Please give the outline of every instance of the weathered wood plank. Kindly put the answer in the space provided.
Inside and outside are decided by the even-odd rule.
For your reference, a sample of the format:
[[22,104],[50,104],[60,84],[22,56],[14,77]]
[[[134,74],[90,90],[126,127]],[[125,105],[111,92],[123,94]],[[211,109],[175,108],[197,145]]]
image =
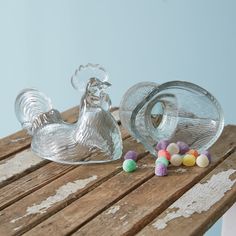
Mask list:
[[1,160],[9,156],[10,155],[22,150],[30,146],[31,138],[31,136],[27,134],[28,133],[24,130],[21,130],[0,140],[0,160]]
[[218,158],[214,158],[215,157],[219,157],[232,151],[231,150],[236,146],[236,126],[232,125],[226,125],[220,137],[216,142],[210,149],[211,154],[212,152],[213,157],[213,164],[215,161],[218,162]]
[[44,165],[49,162],[50,161],[48,161],[37,156],[30,151],[30,149],[27,149],[14,155],[6,159],[0,161],[0,187],[1,187],[28,173]]
[[[0,235],[11,235],[30,228],[38,222],[43,220],[53,214],[60,209],[64,207],[72,201],[81,196],[93,188],[104,180],[104,178],[108,178],[110,173],[107,167],[103,167],[102,171],[100,168],[96,168],[90,166],[90,170],[93,171],[89,173],[78,171],[85,168],[79,167],[68,173],[63,179],[59,177],[58,179],[36,191],[32,194],[25,197],[2,211],[0,217],[1,221],[0,230]],[[118,167],[117,163],[115,167],[113,163],[113,168]],[[112,173],[115,174],[115,171]]]
[[1,210],[12,204],[27,195],[46,185],[52,181],[73,169],[77,167],[76,166],[57,164],[59,163],[56,163],[52,162],[42,167],[15,181],[10,184],[6,185],[5,187],[1,188],[0,201],[0,210]]
[[[140,168],[132,174],[128,174],[123,171],[108,180],[84,196],[77,200],[67,207],[61,211],[51,217],[34,228],[30,231],[25,234],[28,235],[42,235],[46,234],[55,235],[65,235],[69,234],[74,231],[79,227],[83,225],[120,199],[133,190],[149,179],[154,175],[153,170],[153,157],[149,155],[142,159],[138,162],[138,166],[142,167],[142,166],[146,165],[146,167]],[[111,208],[109,214],[112,218],[113,213],[115,213],[115,208]]]
[[[0,140],[0,160],[5,158],[11,155],[24,149],[29,147],[31,142],[31,136],[26,133],[26,131],[22,130],[21,130]],[[64,120],[70,123],[71,123],[75,122],[78,116],[79,110],[78,112],[78,107],[74,107],[74,108],[69,109],[61,114]]]
[[210,226],[216,222],[218,218],[224,214],[233,204],[236,200],[236,153],[233,153],[222,163],[218,166],[197,184],[183,195],[159,216],[142,230],[140,231],[138,235],[177,235],[187,236],[192,235],[202,235]]
[[[168,177],[160,178],[162,177],[153,177],[141,186],[126,196],[106,211],[102,213],[78,230],[74,235],[94,235],[92,234],[101,235],[132,235],[136,233],[149,223],[172,203],[213,169],[230,154],[235,147],[236,139],[236,132],[232,132],[236,127],[231,127],[231,129],[227,128],[217,143],[212,147],[211,151],[213,155],[213,161],[209,168],[200,168],[196,167],[190,168],[183,168],[178,172],[178,168],[171,167],[170,169]],[[113,208],[119,208],[119,210],[111,217],[106,213]],[[126,215],[125,219],[119,220],[125,215]],[[231,151],[229,153],[229,147]]]
[[[17,233],[21,233],[30,229],[66,206],[80,197],[93,189],[112,176],[120,172],[121,170],[121,161],[115,162],[105,165],[91,165],[87,166],[83,165],[76,168],[29,195],[6,208],[0,212],[0,235],[11,235]],[[143,146],[130,138],[129,138],[124,141],[124,152],[125,152],[135,146],[137,151],[140,153],[145,153]]]

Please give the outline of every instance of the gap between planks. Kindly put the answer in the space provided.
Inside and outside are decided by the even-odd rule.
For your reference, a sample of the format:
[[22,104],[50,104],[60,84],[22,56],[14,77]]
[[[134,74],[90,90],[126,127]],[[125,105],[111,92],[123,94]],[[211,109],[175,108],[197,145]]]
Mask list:
[[[139,236],[150,235],[170,235],[173,231],[184,236],[192,235],[193,236],[203,235],[234,203],[236,199],[236,189],[235,185],[236,181],[236,164],[235,160],[236,156],[236,152],[234,152],[226,159],[206,176],[197,184],[183,195],[163,212],[159,216],[154,219],[138,233]],[[184,231],[181,232],[182,229],[186,229]]]
[[75,166],[63,165],[51,162],[52,163],[47,164],[42,168],[38,168],[35,172],[31,172],[31,173],[18,179],[10,184],[7,185],[2,188],[1,189],[2,194],[0,196],[0,210],[2,210],[7,207],[26,196],[30,194],[48,184],[51,182],[67,173],[73,169],[77,167]]
[[[51,191],[55,191],[55,182],[59,186],[72,181],[74,180],[69,181],[68,176],[73,179],[77,179],[83,172],[83,175],[87,175],[90,173],[95,173],[100,170],[103,176],[101,180],[95,181],[98,182],[94,184],[93,187],[89,187],[87,191],[83,189],[83,192],[78,194],[72,194],[69,198],[62,201],[57,206],[53,205],[53,209],[49,209],[44,215],[40,214],[32,215],[30,218],[36,217],[38,219],[32,222],[31,222],[30,226],[26,225],[26,227],[29,227],[28,230],[35,225],[39,223],[49,217],[56,212],[62,209],[75,200],[98,186],[108,179],[120,172],[121,172],[121,168],[120,163],[113,162],[113,164],[101,165],[90,165],[88,173],[88,166],[83,166],[85,165],[80,166],[66,174],[65,174],[51,183],[42,188],[37,191],[32,195],[27,195],[26,197],[12,205],[6,208],[2,211],[0,216],[2,223],[2,228],[0,225],[0,232],[5,235],[17,233],[24,232],[24,229],[18,229],[11,233],[5,231],[8,227],[9,229],[15,225],[7,223],[6,218],[12,218],[12,213],[16,211],[17,208],[22,208],[22,202],[28,205],[30,201],[33,205],[37,203],[39,196],[46,194],[50,194]],[[147,155],[142,145],[135,142],[132,138],[128,138],[124,143],[124,152],[128,151],[135,143],[137,150],[137,152],[141,153],[140,156]],[[18,217],[22,215],[22,213],[16,213]],[[26,218],[28,224],[30,219]],[[37,195],[36,200],[34,199]],[[24,211],[22,209],[20,212]],[[16,229],[19,225],[15,227]],[[51,197],[50,196],[44,197]]]
[[[79,230],[75,232],[75,235],[88,235],[96,233],[102,235],[132,235],[138,232],[145,226],[149,223],[158,215],[162,212],[177,199],[182,195],[206,175],[216,167],[224,160],[230,156],[235,149],[235,145],[236,139],[236,132],[235,132],[236,127],[234,127],[232,132],[230,135],[228,134],[229,130],[223,134],[220,140],[214,145],[212,149],[212,153],[219,155],[221,152],[221,155],[216,158],[218,160],[214,160],[210,168],[204,169],[196,167],[192,168],[193,172],[186,177],[187,179],[183,179],[180,181],[181,183],[174,182],[170,187],[177,190],[167,198],[163,198],[163,204],[159,205],[155,207],[146,202],[148,202],[148,196],[152,202],[155,197],[155,192],[150,188],[162,189],[168,182],[168,177],[159,180],[167,183],[161,187],[158,185],[157,181],[153,178],[143,185],[143,187],[139,187],[137,190],[123,198],[121,201],[116,204],[116,206],[120,206],[126,202],[132,205],[138,196],[143,198],[147,197],[147,200],[145,201],[136,202],[136,208],[141,207],[140,204],[146,204],[143,210],[145,212],[135,212],[136,215],[143,214],[143,216],[136,216],[141,218],[135,220],[135,214],[133,215],[130,223],[127,222],[127,225],[120,226],[120,222],[113,221],[105,217],[106,213],[103,213],[90,222]],[[122,211],[115,217],[119,217],[126,212]],[[176,186],[176,184],[181,186],[178,189]],[[151,197],[148,195],[151,191],[152,193]],[[183,185],[181,181],[187,182]],[[157,202],[159,196],[156,194]],[[150,208],[154,208],[151,210],[146,210]],[[105,232],[105,226],[107,227]],[[145,196],[145,191],[147,194]],[[147,185],[150,183],[150,186]]]
[[[58,178],[62,176],[76,168],[77,168],[82,165],[64,165],[57,163],[53,162],[49,162],[49,163],[39,168],[35,171],[23,176],[15,181],[11,180],[13,181],[7,185],[2,187],[1,190],[3,193],[0,197],[0,210],[1,210],[12,204],[25,196],[26,196],[46,185]],[[43,182],[41,182],[42,180],[37,178],[33,186],[29,185],[32,183],[30,183],[31,179],[35,178],[35,176],[39,176],[43,174],[45,176],[41,177],[43,178]],[[50,172],[50,176],[48,178],[46,174],[49,170]],[[129,138],[129,136],[125,136],[123,140],[124,141]],[[22,185],[24,185],[24,193],[22,190]],[[13,194],[11,193],[13,190],[17,190]],[[50,171],[50,167],[52,170]],[[55,171],[55,176],[54,174]],[[21,186],[20,188],[18,187]]]
[[[75,217],[77,218],[76,222],[80,222],[80,227],[81,227],[118,201],[131,192],[154,176],[153,168],[143,168],[138,172],[134,172],[135,176],[131,176],[131,175],[124,172],[120,168],[118,173],[112,177],[113,178],[108,179],[96,188],[89,192],[85,195],[75,201],[57,213],[51,216],[53,218],[48,218],[48,220],[42,222],[43,225],[46,221],[50,228],[51,220],[55,221],[54,216],[61,220],[61,214],[64,215],[66,210],[75,210],[77,213]],[[42,234],[49,233],[53,235],[61,235],[61,229],[57,227],[58,232],[52,232],[52,230],[43,226],[39,230],[37,226],[24,235],[38,235]],[[142,166],[145,162],[150,164],[153,162],[152,157],[148,154],[139,159],[138,164]],[[83,217],[86,212],[87,216]],[[116,191],[113,189],[116,188]],[[106,190],[106,192],[103,191]],[[85,207],[88,206],[88,208]]]
[[[95,233],[95,231],[100,235],[133,235],[137,233],[153,220],[158,215],[165,210],[175,201],[195,184],[209,173],[209,172],[215,168],[211,168],[206,171],[202,169],[203,173],[197,174],[195,172],[195,178],[192,178],[192,180],[188,181],[185,180],[186,183],[175,190],[160,201],[164,202],[156,207],[147,204],[145,208],[153,208],[152,210],[145,212],[145,210],[139,214],[143,216],[139,216],[138,208],[140,204],[142,205],[143,200],[138,203],[130,199],[135,199],[135,195],[136,196],[140,195],[140,197],[145,198],[146,196],[146,201],[149,201],[147,196],[144,192],[151,194],[150,198],[152,199],[155,198],[155,193],[150,193],[152,187],[153,188],[158,189],[158,183],[155,187],[157,180],[155,176],[148,181],[141,187],[140,187],[134,192],[117,202],[115,206],[121,206],[121,212],[115,217],[117,218],[121,217],[131,210],[133,206],[132,207],[132,203],[135,202],[136,209],[135,213],[130,213],[132,214],[131,219],[127,218],[128,223],[122,227],[120,222],[117,223],[115,219],[111,221],[106,217],[106,213],[104,212],[92,221],[88,222],[88,224],[83,227],[79,227],[75,230],[71,231],[69,235],[74,232],[73,236],[80,235],[90,235]],[[106,225],[106,221],[109,225],[105,231],[100,225]],[[125,210],[122,210],[122,207],[127,207],[125,206],[131,205],[130,207]],[[159,199],[156,195],[156,197],[157,203]],[[174,185],[170,185],[174,190]],[[126,201],[129,204],[125,205]],[[127,223],[124,220],[123,224]],[[184,181],[183,179],[180,181]],[[168,185],[167,183],[164,185]],[[137,220],[134,219],[137,218]]]
[[[81,198],[76,201],[79,204],[72,204],[60,211],[43,222],[30,231],[28,235],[30,235],[30,233],[37,234],[37,232],[46,232],[51,229],[50,233],[56,233],[51,230],[52,229],[60,228],[57,235],[65,235],[70,234],[74,232],[79,228],[83,229],[85,227],[88,229],[92,228],[90,222],[96,221],[97,218],[101,216],[96,213],[94,213],[95,218],[91,218],[87,219],[84,223],[77,223],[81,219],[76,219],[79,213],[77,212],[86,211],[79,208]],[[231,151],[227,151],[225,155],[225,149],[223,150],[221,145],[219,145],[222,140],[219,140],[217,144],[213,148],[213,153],[219,155],[213,163],[211,168],[205,169],[197,168],[197,167],[193,169],[193,173],[188,174],[191,180],[192,181],[185,180],[187,184],[183,186],[170,197],[168,201],[165,202],[166,205],[161,208],[159,208],[159,212],[165,210],[169,205],[208,173],[223,159],[230,155]],[[227,141],[226,148],[233,151],[231,136],[226,134],[221,137]],[[126,195],[121,201],[123,202],[128,196],[133,195],[128,199],[132,199],[130,203],[132,203],[133,199],[137,198],[139,194],[135,196],[132,191],[131,194]],[[97,227],[104,226],[106,222],[96,222]],[[147,215],[152,217],[152,219],[156,216],[156,211],[152,211],[155,212]],[[156,184],[157,179],[156,181],[153,177],[149,180],[154,184]],[[144,226],[150,221],[145,222],[142,218],[141,220]],[[127,231],[126,233],[132,235],[135,231]],[[73,218],[70,222],[66,223],[65,222],[69,218]],[[164,181],[168,181],[168,177],[163,179]],[[111,230],[111,233],[114,233],[110,227],[107,231]],[[88,201],[88,196],[87,194],[85,200]],[[105,215],[102,211],[100,215]],[[60,219],[64,220],[60,223]],[[133,228],[138,224],[134,224]],[[120,229],[119,227],[118,232],[121,232]],[[81,233],[80,229],[77,233]],[[146,182],[143,185],[145,188]],[[58,220],[60,225],[57,225]],[[105,232],[100,232],[101,235]],[[96,232],[96,227],[93,227],[95,230]],[[77,222],[73,222],[74,219]],[[109,219],[107,222],[109,225]],[[64,222],[67,225],[63,225]],[[81,228],[81,225],[85,226]],[[91,233],[96,233],[94,232],[88,232]],[[98,194],[95,196],[99,196]],[[107,182],[103,183],[106,184]],[[235,134],[234,137],[235,140]],[[92,192],[89,193],[92,194]],[[66,217],[66,219],[63,218]],[[131,229],[134,230],[134,228]]]

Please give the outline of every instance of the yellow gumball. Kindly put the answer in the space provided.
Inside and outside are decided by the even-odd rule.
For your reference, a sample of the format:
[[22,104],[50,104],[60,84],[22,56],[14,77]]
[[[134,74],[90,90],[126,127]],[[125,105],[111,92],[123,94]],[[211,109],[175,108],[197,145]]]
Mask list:
[[183,161],[183,165],[187,166],[191,166],[190,167],[195,165],[196,159],[194,155],[190,154],[186,154],[185,156],[184,154]]

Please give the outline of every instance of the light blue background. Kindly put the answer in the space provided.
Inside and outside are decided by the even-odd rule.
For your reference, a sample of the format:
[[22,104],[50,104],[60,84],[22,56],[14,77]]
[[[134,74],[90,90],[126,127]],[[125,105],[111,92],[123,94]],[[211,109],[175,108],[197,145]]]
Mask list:
[[0,138],[21,129],[15,117],[13,108],[14,100],[20,89],[27,87],[35,87],[47,94],[52,98],[55,107],[61,111],[79,103],[79,96],[71,87],[69,80],[75,69],[78,65],[90,62],[103,64],[109,72],[113,86],[110,91],[113,104],[118,105],[122,95],[129,86],[141,81],[154,81],[161,83],[171,80],[187,80],[202,86],[214,94],[222,105],[225,112],[226,123],[236,123],[235,103],[236,99],[235,87],[236,67],[236,1],[232,0],[119,0],[77,0],[42,0],[38,1],[34,0],[0,0],[0,68],[1,90],[0,96],[1,106],[1,115]]

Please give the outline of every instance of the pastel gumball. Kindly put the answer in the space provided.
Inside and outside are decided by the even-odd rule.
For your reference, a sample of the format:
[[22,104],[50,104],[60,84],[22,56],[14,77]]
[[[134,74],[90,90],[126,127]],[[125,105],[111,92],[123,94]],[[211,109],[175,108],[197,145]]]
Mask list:
[[170,163],[174,166],[180,166],[182,164],[183,160],[182,156],[179,154],[175,154],[171,156]]
[[191,154],[191,155],[195,156],[196,159],[199,155],[198,151],[194,149],[192,149],[188,151],[187,154]]
[[196,164],[200,167],[204,168],[208,166],[209,164],[209,160],[207,156],[203,154],[202,154],[198,156],[196,160]]
[[183,158],[183,165],[188,166],[190,167],[195,165],[196,161],[196,157],[194,155],[190,154],[185,154]]
[[155,168],[155,175],[158,176],[166,176],[168,173],[167,168],[164,164],[160,163],[158,163]]
[[169,161],[164,157],[159,157],[157,158],[155,164],[156,162],[156,166],[158,163],[161,163],[165,165],[167,167],[169,165]]
[[127,152],[124,157],[125,160],[130,159],[134,160],[135,162],[137,159],[138,153],[134,151],[131,150]]
[[211,155],[209,151],[206,150],[201,153],[202,154],[207,156],[210,163],[211,163],[211,159],[212,161],[211,156]]
[[179,154],[183,154],[182,155],[189,151],[189,145],[184,142],[180,141],[179,140],[176,144],[178,145],[179,149]]
[[171,143],[167,146],[166,151],[167,151],[171,154],[169,155],[178,154],[180,150],[178,145],[175,143]]
[[131,159],[128,159],[123,162],[123,166],[122,166],[124,171],[127,172],[132,172],[136,170],[137,166],[135,161]]
[[157,151],[162,150],[166,150],[166,149],[170,142],[168,141],[170,140],[160,140],[157,144],[155,148]]
[[169,152],[165,150],[159,150],[158,153],[158,157],[164,157],[168,160],[170,160],[171,156]]

